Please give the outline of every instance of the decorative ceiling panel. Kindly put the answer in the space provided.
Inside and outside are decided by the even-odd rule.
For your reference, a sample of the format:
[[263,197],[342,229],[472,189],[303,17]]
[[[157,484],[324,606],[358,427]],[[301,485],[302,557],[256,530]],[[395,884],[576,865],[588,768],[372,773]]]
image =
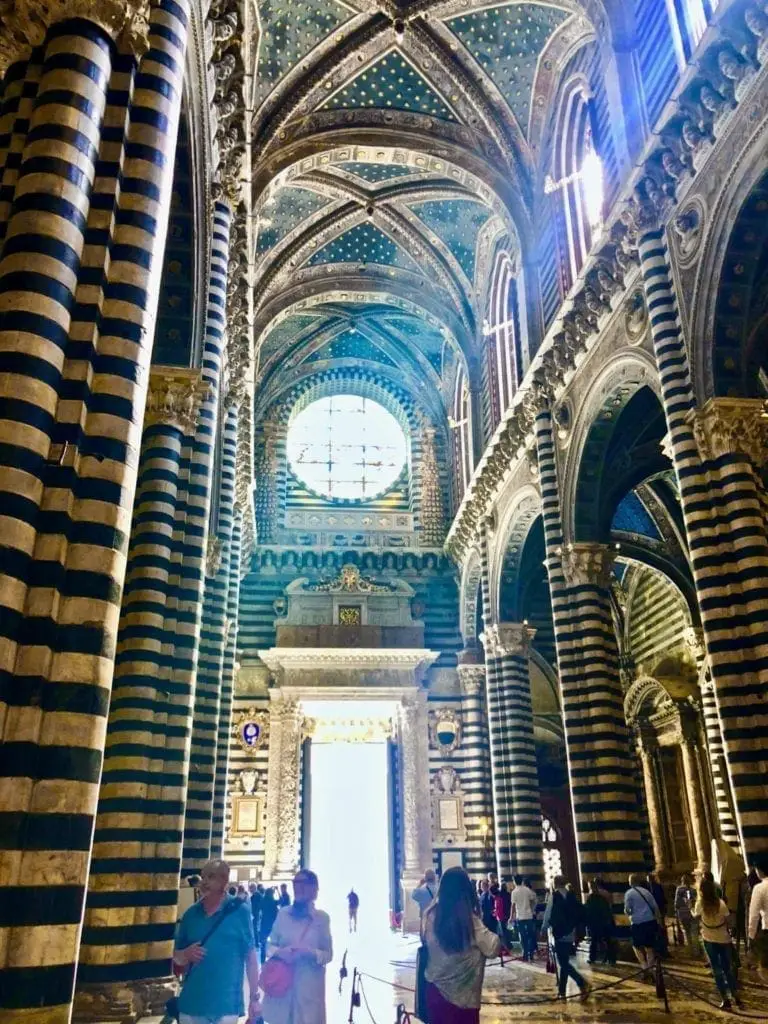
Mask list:
[[453,121],[457,119],[446,103],[414,66],[397,51],[390,51],[358,74],[326,101],[319,109],[330,110],[372,108],[390,109],[420,113],[444,120]]
[[260,104],[292,67],[333,31],[352,17],[352,11],[334,0],[258,0],[258,14],[261,31],[259,42],[257,73],[255,85],[256,103]]
[[259,230],[257,242],[257,254],[261,255],[268,251],[306,219],[331,202],[327,197],[299,187],[280,188],[263,207],[259,219]]
[[348,162],[337,165],[339,169],[343,170],[370,184],[376,184],[416,173],[415,169],[399,165],[389,164],[354,162]]
[[441,239],[454,256],[469,280],[473,282],[474,276],[477,240],[479,230],[491,215],[491,211],[481,203],[470,200],[434,200],[409,205],[411,209],[428,229]]
[[377,362],[394,367],[395,363],[377,346],[354,328],[350,328],[349,330],[338,336],[320,349],[310,354],[304,362],[313,362],[325,360],[350,359]]
[[539,57],[553,32],[567,19],[569,13],[553,7],[529,3],[501,5],[450,19],[447,24],[473,56],[501,92],[523,130],[527,132],[531,98]]
[[262,363],[270,358],[274,353],[288,348],[302,331],[319,320],[316,316],[304,314],[294,314],[287,317],[275,326],[263,339],[260,344],[261,359]]
[[413,270],[418,268],[410,256],[376,226],[370,223],[361,223],[351,228],[325,245],[311,257],[306,265],[311,266],[338,263],[358,263],[375,264]]

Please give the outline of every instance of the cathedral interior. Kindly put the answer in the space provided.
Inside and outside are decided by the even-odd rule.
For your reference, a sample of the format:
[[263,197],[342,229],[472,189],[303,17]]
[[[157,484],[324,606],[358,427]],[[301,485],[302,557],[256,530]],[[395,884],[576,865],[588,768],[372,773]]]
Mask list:
[[280,882],[351,845],[357,806],[371,808],[379,852],[355,848],[357,861],[375,862],[383,912],[414,931],[419,911],[408,895],[428,867],[528,875],[541,892],[561,872],[577,887],[598,875],[621,908],[628,872],[655,871],[664,883],[729,862],[744,868],[768,843],[768,6],[753,0],[20,0],[0,5],[0,998],[2,1024],[134,1021],[163,1005],[168,989],[180,886],[210,858],[226,858],[235,882]]

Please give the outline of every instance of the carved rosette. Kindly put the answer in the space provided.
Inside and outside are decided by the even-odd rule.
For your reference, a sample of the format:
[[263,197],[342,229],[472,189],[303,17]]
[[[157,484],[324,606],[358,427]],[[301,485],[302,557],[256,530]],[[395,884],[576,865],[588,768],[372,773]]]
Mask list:
[[562,553],[562,565],[567,587],[595,587],[601,589],[610,589],[615,552],[606,545],[594,543],[577,543],[568,546]]
[[536,631],[525,623],[497,623],[491,625],[481,636],[487,656],[497,658],[516,655],[527,656]]
[[712,398],[700,409],[691,410],[686,419],[691,426],[703,461],[708,462],[726,456],[743,455],[758,469],[764,465],[768,456],[768,404],[760,399],[726,398]]
[[150,0],[57,0],[16,0],[2,5],[0,16],[0,74],[4,74],[10,64],[23,57],[30,48],[43,45],[48,29],[54,24],[71,19],[84,19],[96,24],[125,49],[139,56],[147,49]]
[[144,429],[159,424],[177,428],[185,435],[192,434],[196,431],[201,404],[208,396],[210,389],[209,384],[203,381],[199,370],[169,369],[156,369],[151,372],[144,419]]

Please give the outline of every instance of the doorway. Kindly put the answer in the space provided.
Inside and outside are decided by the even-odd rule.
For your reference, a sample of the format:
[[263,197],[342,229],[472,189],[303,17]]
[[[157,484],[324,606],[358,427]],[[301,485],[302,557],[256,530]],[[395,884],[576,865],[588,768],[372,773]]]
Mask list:
[[305,827],[308,831],[304,844],[305,864],[318,874],[320,882],[319,905],[330,914],[336,931],[347,928],[347,895],[353,887],[360,898],[359,929],[367,933],[383,931],[388,926],[390,899],[390,845],[388,779],[388,750],[386,741],[360,742],[318,742],[312,740],[309,757],[309,814],[305,816]]

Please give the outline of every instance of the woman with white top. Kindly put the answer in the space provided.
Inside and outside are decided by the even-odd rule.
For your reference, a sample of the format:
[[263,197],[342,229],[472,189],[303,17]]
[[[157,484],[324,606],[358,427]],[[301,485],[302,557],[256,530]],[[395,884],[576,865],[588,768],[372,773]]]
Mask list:
[[479,1024],[479,1012],[486,959],[498,956],[501,944],[499,937],[488,930],[480,919],[476,893],[469,877],[462,867],[448,868],[442,875],[436,899],[424,914],[422,932],[428,955],[426,970],[428,1018],[436,1024]]
[[704,878],[699,885],[698,896],[692,914],[699,922],[705,951],[719,992],[722,999],[720,1009],[727,1010],[731,1008],[730,993],[737,1007],[741,1006],[737,993],[729,920],[730,916],[729,909],[723,900],[718,897],[714,881]]

